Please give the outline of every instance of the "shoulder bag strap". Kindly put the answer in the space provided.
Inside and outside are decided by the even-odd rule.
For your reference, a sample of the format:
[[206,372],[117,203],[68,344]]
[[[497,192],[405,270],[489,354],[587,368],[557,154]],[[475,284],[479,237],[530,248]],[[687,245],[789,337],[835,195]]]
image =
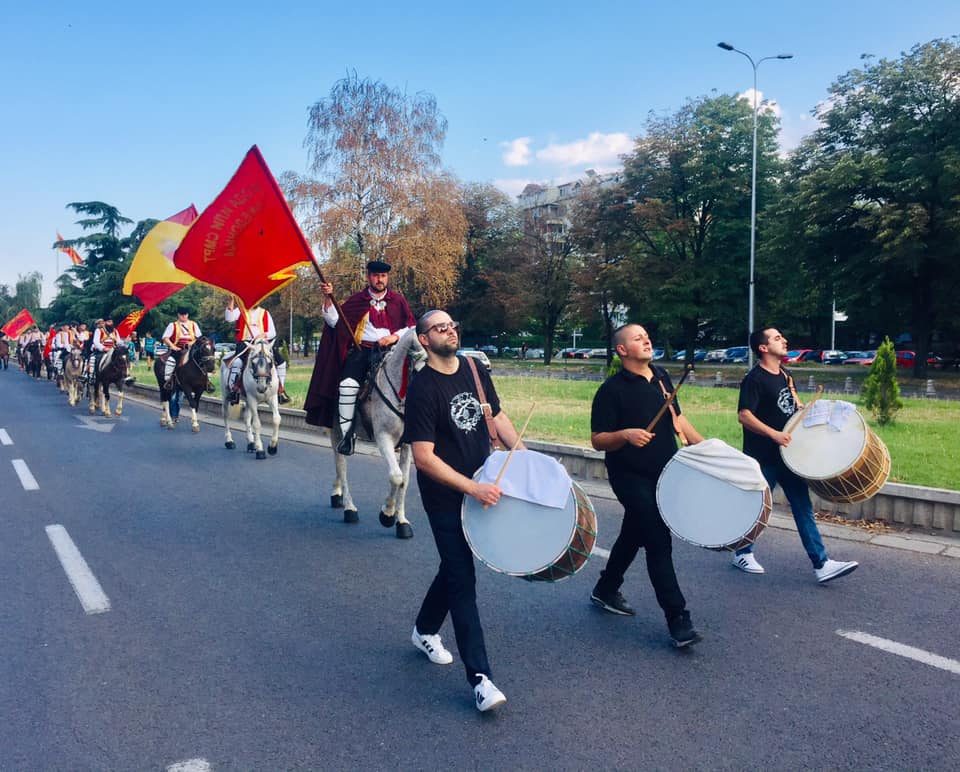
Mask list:
[[494,449],[499,449],[503,446],[496,429],[492,414],[492,409],[490,405],[487,401],[485,391],[482,385],[476,365],[472,357],[464,356],[463,359],[465,359],[471,371],[488,431],[491,447]]
[[665,399],[668,403],[668,408],[671,415],[674,430],[682,446],[687,446],[689,443],[685,436],[679,423],[679,419],[673,406],[673,402],[662,381],[662,377],[658,377],[658,383]]

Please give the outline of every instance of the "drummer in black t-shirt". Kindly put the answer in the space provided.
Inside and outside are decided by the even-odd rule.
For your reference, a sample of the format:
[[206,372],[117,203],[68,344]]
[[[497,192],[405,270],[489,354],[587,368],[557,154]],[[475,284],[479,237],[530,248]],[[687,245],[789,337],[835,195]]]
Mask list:
[[[411,443],[421,496],[440,556],[440,568],[423,601],[412,635],[412,642],[436,664],[451,664],[452,656],[442,645],[439,631],[448,613],[452,618],[458,648],[469,681],[474,688],[476,706],[482,713],[503,704],[507,699],[492,681],[476,599],[474,559],[461,527],[461,509],[464,494],[485,505],[496,505],[502,492],[497,485],[475,482],[472,476],[490,454],[490,438],[472,370],[465,357],[456,355],[459,345],[458,326],[445,311],[435,310],[426,312],[417,323],[418,338],[428,354],[427,364],[412,381],[406,398],[404,442]],[[476,369],[490,408],[495,431],[506,445],[512,448],[519,435],[501,407],[493,384],[484,368]]]
[[694,643],[701,638],[694,628],[677,580],[673,563],[671,535],[661,516],[656,499],[656,485],[661,472],[677,449],[674,428],[679,429],[690,444],[704,439],[680,411],[679,405],[674,399],[672,412],[665,411],[651,433],[645,430],[674,388],[665,369],[652,365],[653,347],[646,330],[638,324],[628,324],[614,332],[614,341],[623,369],[605,381],[594,396],[591,418],[591,441],[594,449],[605,451],[605,461],[611,486],[624,509],[621,530],[591,596],[592,602],[610,613],[630,616],[635,613],[620,591],[625,574],[641,547],[645,548],[648,573],[675,646],[682,647]]
[[[824,583],[848,574],[857,568],[858,563],[837,561],[829,559],[816,523],[806,482],[785,466],[779,447],[789,445],[791,437],[782,431],[790,417],[801,407],[789,372],[780,364],[787,351],[787,339],[775,328],[765,328],[751,333],[749,342],[757,358],[757,363],[741,382],[738,409],[739,422],[743,425],[743,452],[757,460],[771,490],[779,483],[788,499],[801,541],[813,565],[817,582]],[[763,574],[765,570],[756,559],[751,545],[733,554],[733,565],[746,573]]]

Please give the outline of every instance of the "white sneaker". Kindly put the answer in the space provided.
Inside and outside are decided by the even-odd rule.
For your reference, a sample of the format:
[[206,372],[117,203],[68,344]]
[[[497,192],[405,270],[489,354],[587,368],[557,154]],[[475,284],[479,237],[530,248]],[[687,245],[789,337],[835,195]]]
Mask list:
[[734,553],[732,557],[732,565],[747,573],[754,574],[765,574],[765,569],[758,562],[752,553],[745,553],[741,555],[737,555]]
[[477,710],[484,712],[494,709],[498,707],[506,702],[506,697],[489,679],[486,675],[480,674],[476,674],[482,681],[474,687]]
[[450,664],[454,661],[452,655],[443,645],[439,634],[429,635],[420,634],[415,627],[412,633],[411,640],[415,647],[427,655],[431,662],[438,664]]
[[815,569],[815,573],[818,583],[824,583],[846,575],[852,572],[858,567],[858,563],[854,561],[842,562],[828,559],[821,568]]

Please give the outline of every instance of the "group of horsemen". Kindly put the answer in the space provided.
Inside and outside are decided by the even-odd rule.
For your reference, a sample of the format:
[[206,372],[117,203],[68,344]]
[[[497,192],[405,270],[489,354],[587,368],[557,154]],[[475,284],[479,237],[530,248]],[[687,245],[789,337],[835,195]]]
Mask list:
[[[86,323],[68,322],[62,323],[54,334],[50,345],[49,361],[58,379],[63,376],[65,361],[75,349],[84,360],[83,375],[84,380],[92,381],[105,355],[115,347],[126,343],[115,329],[113,319],[96,319],[92,333]],[[17,351],[21,369],[25,369],[27,353],[32,350],[36,353],[30,356],[39,356],[47,341],[47,337],[34,324],[17,338]]]

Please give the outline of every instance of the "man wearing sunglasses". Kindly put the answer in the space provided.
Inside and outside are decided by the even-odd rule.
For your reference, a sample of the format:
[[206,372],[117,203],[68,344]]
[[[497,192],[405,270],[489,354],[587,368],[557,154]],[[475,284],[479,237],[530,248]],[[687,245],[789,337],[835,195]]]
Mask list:
[[307,424],[332,427],[335,414],[343,438],[335,450],[344,455],[352,455],[355,445],[354,420],[358,395],[370,369],[374,354],[392,347],[406,331],[413,328],[415,320],[403,295],[388,288],[391,265],[379,259],[367,263],[367,286],[340,304],[355,338],[351,342],[349,330],[342,322],[332,299],[334,288],[331,282],[322,283],[320,288],[324,296],[323,316],[330,330],[322,338],[304,408],[307,413]]
[[[410,442],[423,504],[428,516],[440,558],[439,570],[423,601],[412,635],[412,643],[435,664],[451,664],[454,658],[443,646],[439,633],[448,613],[452,618],[458,649],[479,710],[484,713],[504,703],[507,699],[492,681],[477,605],[474,560],[461,526],[461,507],[465,494],[490,507],[498,502],[502,491],[496,485],[474,481],[472,476],[491,452],[491,438],[473,371],[465,357],[458,355],[459,337],[457,325],[445,311],[435,310],[426,312],[417,323],[418,339],[428,355],[427,364],[412,381],[407,394],[403,442]],[[485,395],[494,432],[506,446],[513,447],[519,437],[510,419],[503,413],[490,375],[481,367],[476,373]]]

